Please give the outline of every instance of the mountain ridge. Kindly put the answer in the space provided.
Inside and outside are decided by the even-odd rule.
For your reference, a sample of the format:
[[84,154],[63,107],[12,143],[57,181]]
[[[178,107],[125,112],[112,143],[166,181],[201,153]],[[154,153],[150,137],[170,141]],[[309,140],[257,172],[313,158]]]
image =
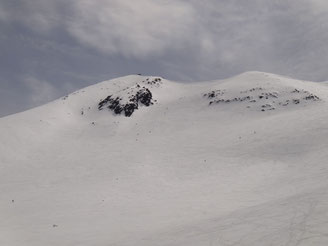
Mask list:
[[[328,131],[328,88],[320,83],[300,81],[261,72],[249,72],[224,80],[188,84],[166,80],[160,77],[140,76],[133,75],[99,83],[37,108],[0,119],[0,215],[0,245],[66,245],[189,245],[263,245],[263,238],[272,245],[297,244],[302,245],[325,245],[328,241],[324,235],[326,231],[328,205],[328,168],[325,163]],[[138,102],[138,108],[128,117],[121,112],[117,114],[106,104],[99,111],[99,103],[110,96],[114,98],[120,97],[122,104]],[[139,97],[134,97],[144,85],[152,93],[151,104],[143,106]],[[265,104],[269,104],[276,109],[262,111]],[[150,81],[160,78],[161,84],[146,84]],[[287,101],[289,105],[283,106],[278,103]]]

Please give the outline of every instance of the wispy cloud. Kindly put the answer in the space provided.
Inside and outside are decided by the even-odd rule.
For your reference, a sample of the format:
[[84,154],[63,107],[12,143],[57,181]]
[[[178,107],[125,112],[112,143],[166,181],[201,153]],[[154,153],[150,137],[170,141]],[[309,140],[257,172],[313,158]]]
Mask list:
[[[57,28],[65,32],[81,44],[109,55],[119,55],[141,59],[152,59],[160,56],[169,51],[176,51],[180,56],[181,50],[186,50],[200,59],[208,66],[230,66],[242,69],[247,69],[251,66],[257,66],[264,69],[277,70],[284,68],[288,64],[294,63],[294,67],[313,62],[312,53],[322,53],[320,41],[327,41],[328,17],[324,15],[328,10],[328,2],[321,0],[291,0],[287,1],[251,0],[240,1],[234,0],[208,1],[160,0],[156,1],[148,0],[133,1],[127,0],[90,0],[68,1],[61,0],[53,1],[42,0],[26,1],[3,1],[0,5],[0,18],[23,23],[28,28],[41,32],[50,32]],[[309,60],[303,57],[309,55]],[[290,67],[290,72],[294,72]]]

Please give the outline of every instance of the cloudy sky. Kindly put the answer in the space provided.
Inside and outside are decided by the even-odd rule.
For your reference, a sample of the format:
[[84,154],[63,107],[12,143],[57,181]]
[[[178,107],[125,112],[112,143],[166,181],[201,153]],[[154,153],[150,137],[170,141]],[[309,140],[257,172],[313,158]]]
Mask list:
[[183,81],[196,81],[225,78],[245,71],[254,70],[276,73],[306,80],[321,81],[328,80],[328,2],[324,0],[27,0],[0,0],[0,117],[27,109],[50,101],[73,91],[100,81],[120,76],[139,73],[162,76],[168,79]]

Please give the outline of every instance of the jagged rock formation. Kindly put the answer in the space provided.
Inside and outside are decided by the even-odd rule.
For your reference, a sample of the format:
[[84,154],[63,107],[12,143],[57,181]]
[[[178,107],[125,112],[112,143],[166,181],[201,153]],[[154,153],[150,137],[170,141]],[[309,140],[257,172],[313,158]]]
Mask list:
[[[140,106],[144,106],[148,107],[152,105],[155,100],[153,100],[153,96],[151,91],[146,87],[147,85],[150,87],[154,86],[159,87],[162,82],[161,78],[157,78],[151,79],[147,78],[147,79],[141,82],[146,85],[142,87],[137,83],[135,87],[127,87],[122,91],[128,91],[123,95],[109,95],[104,99],[100,101],[98,105],[98,109],[101,110],[107,108],[115,113],[119,115],[123,113],[126,117],[130,117]],[[128,96],[128,100],[124,99],[125,96]]]

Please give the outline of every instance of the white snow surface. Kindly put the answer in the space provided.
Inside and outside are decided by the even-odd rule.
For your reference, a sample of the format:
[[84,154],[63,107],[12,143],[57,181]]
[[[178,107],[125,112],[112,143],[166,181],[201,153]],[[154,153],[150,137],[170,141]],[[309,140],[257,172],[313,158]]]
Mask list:
[[[161,79],[160,83],[152,85],[146,82],[157,78],[133,75],[102,82],[80,90],[65,97],[40,107],[0,119],[0,245],[9,246],[181,246],[243,245],[247,246],[280,245],[328,245],[328,87],[324,84],[297,80],[267,73],[248,72],[225,80],[191,83],[181,83]],[[129,117],[115,114],[108,109],[98,110],[98,103],[109,95],[119,96],[127,103],[129,94],[134,92],[137,85],[148,87],[153,96],[153,105],[147,107],[142,105]],[[207,94],[213,91],[215,95],[209,98]]]

